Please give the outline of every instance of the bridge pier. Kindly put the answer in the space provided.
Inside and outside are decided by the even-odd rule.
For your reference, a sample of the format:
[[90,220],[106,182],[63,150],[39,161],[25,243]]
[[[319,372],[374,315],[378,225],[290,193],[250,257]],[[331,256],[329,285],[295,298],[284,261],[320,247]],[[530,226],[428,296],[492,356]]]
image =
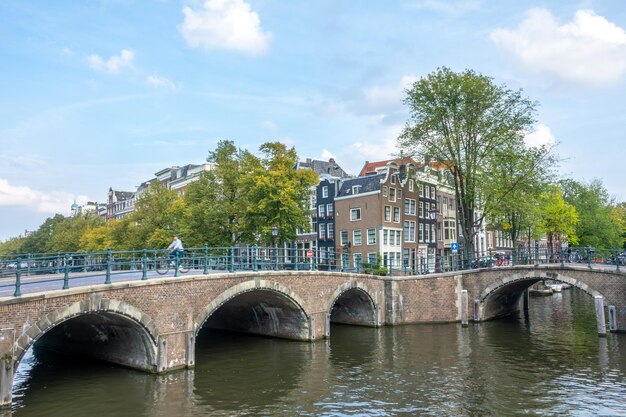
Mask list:
[[183,331],[163,334],[159,335],[157,343],[156,369],[156,373],[163,373],[175,370],[193,367],[195,363],[195,332],[191,331]]
[[606,325],[604,309],[604,300],[602,296],[595,296],[595,306],[597,323],[598,331],[599,336],[606,336]]
[[15,329],[0,329],[0,392],[1,400],[0,407],[9,406],[12,401],[12,395],[15,362],[13,348],[15,333]]

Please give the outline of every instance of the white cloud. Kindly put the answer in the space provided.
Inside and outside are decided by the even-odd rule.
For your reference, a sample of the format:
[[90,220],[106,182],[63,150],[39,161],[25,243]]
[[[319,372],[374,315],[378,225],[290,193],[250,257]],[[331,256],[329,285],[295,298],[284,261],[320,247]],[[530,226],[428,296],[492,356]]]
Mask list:
[[261,30],[259,15],[252,10],[249,4],[242,0],[206,0],[201,10],[194,10],[187,5],[182,9],[185,16],[184,22],[178,28],[187,42],[192,47],[202,47],[209,50],[214,49],[227,49],[239,51],[254,55],[265,53],[272,38],[272,33]]
[[171,81],[167,78],[155,75],[151,75],[146,78],[146,80],[150,86],[157,88],[161,88],[166,89],[172,91],[176,91],[176,85]]
[[75,201],[80,204],[84,204],[89,199],[84,196],[77,196],[68,193],[58,192],[45,193],[26,186],[16,186],[12,185],[6,180],[0,178],[0,206],[17,206],[43,213],[62,213],[69,214],[72,203]]
[[358,175],[366,160],[371,162],[394,158],[399,152],[396,145],[398,136],[403,128],[403,125],[395,125],[377,133],[378,137],[374,139],[370,138],[365,138],[356,141],[347,148],[342,150],[339,155],[335,158],[341,167],[350,174]]
[[261,122],[261,126],[265,129],[271,132],[275,132],[277,131],[277,127],[275,123],[269,120],[266,120]]
[[526,146],[531,147],[538,147],[543,145],[550,146],[555,145],[556,140],[549,127],[542,124],[538,124],[533,132],[531,132],[525,135],[524,140]]
[[405,112],[406,110],[403,104],[403,100],[406,96],[405,90],[411,87],[413,83],[419,79],[415,76],[411,75],[406,75],[394,82],[384,85],[373,86],[363,89],[351,103],[351,108],[358,114],[375,116],[380,122],[391,123],[396,123],[398,120],[406,118]]
[[516,29],[497,29],[491,32],[491,40],[502,50],[509,55],[527,71],[551,75],[579,84],[604,85],[616,83],[626,71],[626,33],[623,29],[608,21],[605,17],[599,16],[590,10],[581,10],[577,11],[572,22],[560,25],[549,11],[543,8],[533,8],[527,12],[525,18]]
[[134,59],[134,52],[130,50],[122,49],[119,55],[111,57],[106,61],[98,55],[94,54],[89,56],[87,60],[91,68],[95,70],[115,74],[119,73],[122,69],[131,67]]

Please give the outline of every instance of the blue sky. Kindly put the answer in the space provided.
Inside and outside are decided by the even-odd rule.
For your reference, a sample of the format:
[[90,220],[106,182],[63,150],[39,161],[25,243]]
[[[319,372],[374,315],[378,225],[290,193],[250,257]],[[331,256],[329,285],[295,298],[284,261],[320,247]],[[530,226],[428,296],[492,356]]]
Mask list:
[[164,167],[202,162],[220,139],[232,139],[238,147],[256,151],[262,142],[278,140],[295,147],[301,158],[335,159],[346,171],[357,174],[364,162],[385,159],[396,151],[395,140],[409,115],[402,101],[404,90],[414,81],[444,65],[458,71],[473,69],[539,102],[538,123],[529,143],[557,141],[561,175],[583,181],[600,178],[610,193],[621,201],[626,200],[625,170],[626,80],[626,4],[621,0],[554,1],[486,0],[311,1],[253,0],[158,0],[0,1],[0,241],[36,228],[53,213],[69,214],[71,202],[105,201],[108,188],[129,191]]

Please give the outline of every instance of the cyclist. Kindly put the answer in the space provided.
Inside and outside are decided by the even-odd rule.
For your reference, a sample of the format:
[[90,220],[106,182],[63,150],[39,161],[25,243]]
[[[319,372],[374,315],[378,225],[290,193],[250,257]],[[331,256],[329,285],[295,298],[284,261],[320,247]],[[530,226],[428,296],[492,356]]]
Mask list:
[[178,257],[180,258],[183,254],[184,250],[183,245],[181,240],[180,240],[178,235],[174,235],[173,240],[170,244],[167,249],[169,251],[169,255],[171,260],[171,265],[174,266],[175,264],[175,258]]

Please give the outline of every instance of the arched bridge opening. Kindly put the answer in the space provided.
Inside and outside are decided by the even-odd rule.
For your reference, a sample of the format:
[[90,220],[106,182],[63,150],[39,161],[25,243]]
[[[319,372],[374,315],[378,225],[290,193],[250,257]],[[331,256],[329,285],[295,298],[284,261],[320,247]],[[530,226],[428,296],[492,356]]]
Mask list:
[[377,310],[375,304],[369,294],[361,288],[356,287],[345,290],[337,296],[332,306],[330,313],[330,323],[368,326],[374,327],[379,325],[377,318]]
[[150,334],[138,323],[125,316],[110,312],[94,312],[76,316],[64,321],[45,332],[33,344],[35,348],[50,350],[66,354],[99,360],[127,367],[149,372],[156,372],[156,345]]
[[480,295],[474,302],[474,321],[482,321],[510,315],[519,312],[523,307],[524,302],[528,303],[528,291],[531,286],[540,281],[550,280],[559,283],[566,284],[579,289],[593,297],[598,297],[605,298],[602,294],[585,283],[564,274],[552,272],[535,272],[524,274],[524,273],[508,276],[498,280],[484,289]]
[[310,339],[309,320],[300,304],[286,294],[272,289],[264,288],[256,288],[238,294],[226,300],[213,310],[201,325],[200,329],[214,329],[274,337],[297,340],[306,340]]

